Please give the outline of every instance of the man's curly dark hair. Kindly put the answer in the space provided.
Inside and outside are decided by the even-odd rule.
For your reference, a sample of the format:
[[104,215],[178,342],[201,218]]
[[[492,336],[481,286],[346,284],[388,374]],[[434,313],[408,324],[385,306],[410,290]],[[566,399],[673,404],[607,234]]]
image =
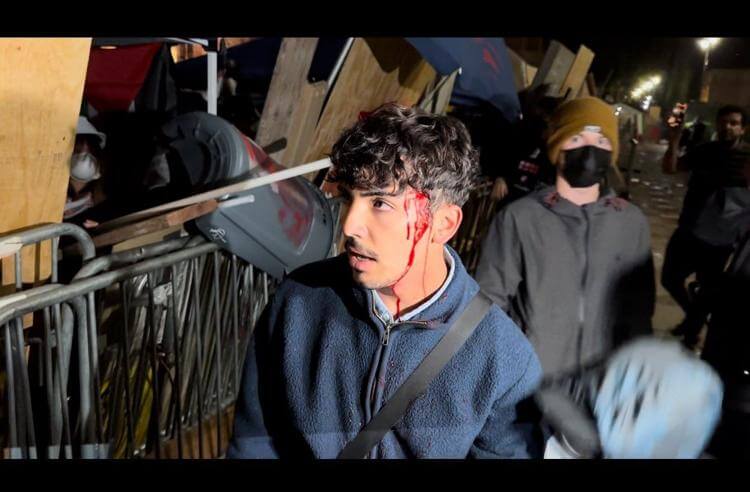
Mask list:
[[341,183],[353,189],[389,189],[396,185],[399,192],[407,185],[428,195],[432,204],[448,203],[463,206],[477,181],[479,169],[477,152],[472,145],[468,131],[463,124],[455,118],[428,113],[418,108],[409,108],[393,103],[388,103],[361,117],[357,123],[343,133],[333,147],[330,157],[333,165],[327,178],[328,182]]

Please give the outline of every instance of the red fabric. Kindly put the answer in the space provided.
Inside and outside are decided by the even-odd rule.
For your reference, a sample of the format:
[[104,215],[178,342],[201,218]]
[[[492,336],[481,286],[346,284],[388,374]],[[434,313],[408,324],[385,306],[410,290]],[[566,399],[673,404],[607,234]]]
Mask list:
[[84,92],[87,101],[98,111],[126,111],[139,92],[145,80],[154,57],[160,48],[161,43],[126,46],[111,49],[91,48]]

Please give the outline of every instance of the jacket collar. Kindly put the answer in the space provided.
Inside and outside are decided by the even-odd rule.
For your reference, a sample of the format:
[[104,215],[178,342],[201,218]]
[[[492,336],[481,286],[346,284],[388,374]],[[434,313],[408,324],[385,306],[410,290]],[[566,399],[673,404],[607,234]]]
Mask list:
[[[429,328],[448,322],[456,312],[462,306],[479,290],[477,285],[470,277],[466,271],[457,253],[450,246],[445,247],[454,260],[454,269],[452,277],[439,297],[423,310],[403,323],[408,324],[422,324]],[[352,282],[352,288],[354,297],[372,322],[382,323],[375,313],[375,307],[370,290]]]
[[630,203],[616,196],[613,190],[609,188],[605,188],[597,201],[583,206],[579,206],[562,197],[556,190],[554,186],[546,186],[534,192],[534,196],[544,207],[549,209],[557,214],[579,218],[583,216],[585,208],[595,215],[611,212],[618,212],[624,210]]

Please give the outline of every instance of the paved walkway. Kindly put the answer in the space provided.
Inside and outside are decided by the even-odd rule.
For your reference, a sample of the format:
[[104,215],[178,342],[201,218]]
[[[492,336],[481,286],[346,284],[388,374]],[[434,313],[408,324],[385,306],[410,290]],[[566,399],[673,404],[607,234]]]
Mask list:
[[631,200],[642,209],[649,219],[651,229],[652,243],[657,283],[657,299],[655,316],[653,320],[654,330],[660,334],[665,334],[682,320],[683,312],[661,285],[659,281],[667,242],[676,227],[686,188],[687,175],[683,173],[676,175],[664,175],[661,170],[661,160],[666,150],[666,145],[644,143],[638,146],[630,179]]

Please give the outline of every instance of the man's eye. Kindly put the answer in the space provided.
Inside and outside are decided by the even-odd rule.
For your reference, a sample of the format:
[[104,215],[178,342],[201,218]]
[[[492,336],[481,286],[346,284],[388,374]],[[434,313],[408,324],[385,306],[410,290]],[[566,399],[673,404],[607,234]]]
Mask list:
[[391,208],[389,204],[381,199],[377,199],[373,201],[373,205],[376,209],[380,209],[384,210],[389,209]]

